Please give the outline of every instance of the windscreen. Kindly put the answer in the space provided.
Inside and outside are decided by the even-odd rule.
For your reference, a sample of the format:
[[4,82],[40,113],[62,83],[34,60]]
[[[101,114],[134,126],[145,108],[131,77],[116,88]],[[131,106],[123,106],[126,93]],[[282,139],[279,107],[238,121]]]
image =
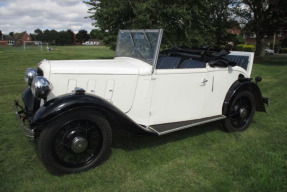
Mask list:
[[159,48],[158,44],[161,42],[159,40],[160,36],[160,32],[159,30],[156,30],[152,31],[120,31],[119,33],[117,46],[116,53],[116,57],[131,57],[133,58],[142,60],[152,65],[156,54]]

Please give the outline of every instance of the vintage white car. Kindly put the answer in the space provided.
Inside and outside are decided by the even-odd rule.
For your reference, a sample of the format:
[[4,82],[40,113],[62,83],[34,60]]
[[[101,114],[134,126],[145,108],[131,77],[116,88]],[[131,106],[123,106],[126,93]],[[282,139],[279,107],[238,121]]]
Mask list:
[[104,160],[112,144],[112,129],[121,128],[134,133],[144,132],[157,135],[162,135],[194,126],[222,119],[225,128],[231,132],[245,130],[251,123],[255,110],[265,112],[264,103],[269,104],[268,99],[263,97],[257,83],[262,79],[256,76],[256,84],[250,80],[253,62],[254,53],[242,52],[237,52],[198,50],[180,47],[160,51],[163,30],[121,30],[119,32],[115,58],[108,60],[65,60],[53,61],[43,60],[38,65],[38,69],[27,69],[25,78],[29,86],[22,94],[23,108],[15,99],[16,115],[21,121],[27,136],[36,138],[40,157],[47,170],[54,174],[65,174],[74,173],[86,170],[99,164]]

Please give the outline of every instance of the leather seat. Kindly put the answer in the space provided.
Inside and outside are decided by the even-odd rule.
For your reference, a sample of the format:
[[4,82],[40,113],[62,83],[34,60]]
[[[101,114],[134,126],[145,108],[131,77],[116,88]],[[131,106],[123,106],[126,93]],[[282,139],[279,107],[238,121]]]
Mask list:
[[160,57],[157,62],[156,68],[159,69],[173,69],[177,68],[181,60],[182,59],[178,57],[164,56],[165,57]]
[[246,70],[247,70],[248,63],[249,61],[249,57],[247,56],[231,55],[227,55],[226,57],[225,55],[226,59],[227,59],[236,63],[237,63],[237,66],[239,66]]
[[182,68],[180,69],[185,68],[204,68],[206,67],[206,63],[201,61],[195,60],[185,60],[180,64],[179,68]]

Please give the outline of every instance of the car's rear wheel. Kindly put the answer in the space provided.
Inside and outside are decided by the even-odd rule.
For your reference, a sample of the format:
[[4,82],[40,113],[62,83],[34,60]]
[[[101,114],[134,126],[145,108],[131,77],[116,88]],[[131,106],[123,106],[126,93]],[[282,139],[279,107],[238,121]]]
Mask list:
[[110,148],[112,140],[111,128],[107,120],[103,117],[99,115],[95,115],[92,110],[85,110],[84,114],[82,110],[77,110],[65,114],[50,123],[41,133],[38,142],[38,152],[41,160],[49,172],[58,175],[81,172],[96,166],[104,160]]
[[223,124],[227,131],[231,132],[242,131],[248,128],[253,118],[255,110],[255,101],[254,97],[252,93],[248,91],[242,91],[237,94],[232,101],[229,107],[227,117],[223,122]]

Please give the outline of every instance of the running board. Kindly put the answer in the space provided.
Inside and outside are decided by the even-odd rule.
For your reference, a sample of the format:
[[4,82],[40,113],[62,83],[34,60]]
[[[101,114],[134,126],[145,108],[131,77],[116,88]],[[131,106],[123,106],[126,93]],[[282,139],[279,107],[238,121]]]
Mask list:
[[163,124],[158,124],[149,126],[148,128],[152,130],[158,134],[158,135],[162,135],[177,131],[191,127],[207,123],[219,120],[224,119],[227,117],[223,115],[220,115],[216,116],[193,120],[178,122]]

